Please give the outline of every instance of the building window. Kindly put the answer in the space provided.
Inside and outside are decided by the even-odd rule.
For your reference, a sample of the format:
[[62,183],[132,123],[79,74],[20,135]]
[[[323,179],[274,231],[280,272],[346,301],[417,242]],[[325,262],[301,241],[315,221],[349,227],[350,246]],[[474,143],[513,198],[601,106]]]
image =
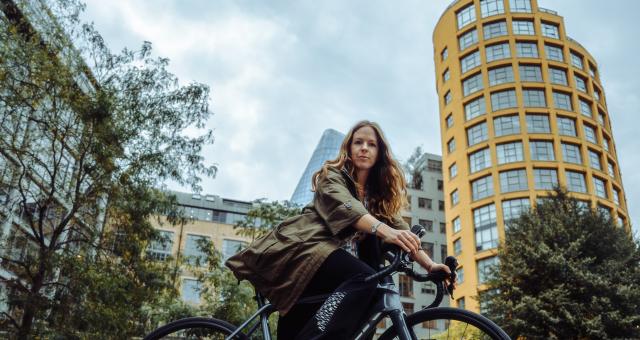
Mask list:
[[511,66],[502,67],[490,69],[488,73],[489,77],[489,86],[493,86],[505,83],[509,83],[514,82],[513,70]]
[[538,58],[539,56],[537,46],[537,44],[533,42],[517,42],[516,45],[517,56],[519,57],[526,58]]
[[454,206],[458,204],[459,202],[459,194],[456,188],[451,194],[451,198],[452,206]]
[[[456,270],[457,282],[458,283],[460,284],[464,282],[464,268],[461,267]],[[461,300],[464,300],[464,298],[461,298]]]
[[612,194],[613,192],[613,197],[614,203],[619,206],[620,206],[620,202],[619,197],[620,195],[618,190],[617,189],[613,189]]
[[153,260],[163,261],[172,255],[173,243],[173,237],[174,233],[170,231],[159,230],[157,235],[150,243],[146,251],[147,257]]
[[584,124],[583,128],[585,136],[585,139],[589,142],[594,143],[592,144],[597,144],[597,140],[594,128],[586,124]]
[[462,51],[471,46],[478,43],[478,37],[477,30],[473,29],[459,37],[459,47],[460,51]]
[[580,91],[584,93],[587,93],[586,79],[582,78],[581,76],[575,75],[574,74],[576,83],[576,88]]
[[571,111],[572,109],[571,99],[570,95],[565,93],[554,91],[553,90],[554,107],[558,109],[566,110],[567,111]]
[[517,102],[516,97],[515,90],[505,90],[507,91],[502,91],[491,93],[491,99],[492,111],[496,111],[509,108],[513,108],[517,107]]
[[201,284],[198,280],[192,279],[183,279],[182,282],[181,293],[183,301],[190,303],[194,303],[196,304],[200,303],[200,298]]
[[524,107],[546,107],[546,100],[544,90],[530,89],[523,89],[523,95]]
[[501,43],[503,44],[498,44],[487,46],[485,50],[486,54],[486,58],[487,62],[491,62],[497,60],[505,59],[510,57],[510,48],[508,43]]
[[607,162],[608,170],[609,175],[613,178],[615,178],[615,169],[613,163],[609,162]]
[[551,67],[549,67],[549,74],[550,82],[554,84],[557,84],[567,86],[568,84],[566,71],[562,69]]
[[453,163],[449,168],[449,174],[451,180],[457,176],[457,164]]
[[593,181],[594,189],[596,196],[603,198],[607,198],[607,194],[605,185],[605,181],[596,177],[593,177]]
[[510,116],[503,116],[494,118],[494,130],[496,137],[507,135],[516,134],[520,134],[519,115],[512,115]]
[[491,166],[491,162],[490,149],[486,148],[475,152],[469,155],[470,170],[472,174],[473,173],[487,168]]
[[190,265],[201,266],[206,264],[207,258],[206,254],[204,250],[211,241],[209,237],[205,236],[195,235],[191,234],[187,234],[185,246],[183,253],[186,260]]
[[603,139],[603,149],[607,152],[609,152],[609,141],[605,136]]
[[478,179],[472,182],[472,197],[474,201],[477,200],[488,197],[494,194],[493,185],[493,180],[491,175],[489,175]]
[[530,208],[530,203],[528,198],[520,198],[518,199],[506,200],[502,202],[503,216],[505,223],[512,220],[519,218],[521,214],[529,210]]
[[558,131],[560,135],[571,136],[576,136],[575,121],[575,120],[571,118],[561,117],[559,116],[557,119]]
[[553,142],[549,141],[530,141],[530,147],[531,159],[538,161],[554,161],[555,159],[554,151]]
[[478,275],[478,283],[483,284],[487,282],[492,276],[493,269],[498,263],[497,257],[492,257],[480,260],[477,261]]
[[448,49],[446,47],[442,50],[441,55],[441,60],[444,61],[447,59],[448,55]]
[[413,297],[413,280],[408,276],[403,274],[399,274],[398,278],[399,284],[399,292],[401,296],[406,297]]
[[504,13],[504,7],[503,0],[480,0],[481,15],[483,19],[484,18],[489,16],[498,15]]
[[515,162],[519,162],[525,160],[523,159],[522,142],[513,142],[511,143],[500,144],[496,146],[496,150],[498,162],[498,164],[503,164]]
[[582,164],[580,149],[578,145],[566,143],[562,143],[562,146],[563,158],[565,162],[577,164]]
[[470,146],[486,141],[488,138],[488,133],[486,121],[481,123],[476,125],[468,129],[467,128],[468,145]]
[[451,128],[453,125],[453,119],[452,114],[449,114],[446,118],[446,122],[447,128]]
[[513,170],[500,172],[500,181],[501,193],[505,193],[519,191],[524,191],[528,190],[528,187],[526,171],[523,169],[519,169],[517,170]]
[[513,20],[512,25],[513,30],[513,34],[518,35],[535,35],[535,31],[534,26],[532,21],[526,20]]
[[593,94],[594,97],[599,103],[600,99],[600,92],[596,89],[594,89]]
[[572,51],[571,52],[570,54],[571,58],[571,62],[574,67],[581,69],[583,69],[583,60],[582,56]]
[[583,173],[566,170],[565,172],[566,176],[568,190],[574,192],[587,193],[585,177]]
[[497,37],[502,36],[504,36],[508,34],[506,23],[505,21],[500,21],[496,22],[490,23],[484,25],[483,28],[484,39],[486,40]]
[[520,65],[519,68],[520,75],[521,81],[526,82],[541,82],[543,81],[540,66],[536,65]]
[[[440,251],[441,261],[443,264],[447,256],[447,249],[446,245],[440,245]],[[446,230],[446,228],[442,227],[440,231],[444,234]],[[444,225],[444,223],[441,223],[441,225]]]
[[429,242],[423,242],[422,241],[421,246],[425,252],[430,258],[434,259],[434,244]]
[[601,112],[599,112],[598,115],[598,121],[604,128],[605,122],[605,115]]
[[531,4],[530,0],[510,0],[510,11],[512,12],[516,12],[531,13],[532,11]]
[[447,82],[450,78],[450,73],[448,67],[444,72],[442,78],[443,76],[443,83]]
[[480,56],[479,51],[475,51],[461,59],[461,69],[462,73],[465,73],[470,70],[476,67],[480,66]]
[[438,204],[438,210],[440,211],[444,211],[445,209],[445,205],[444,201],[440,201],[439,199]]
[[465,112],[465,116],[466,120],[470,120],[474,118],[486,114],[486,106],[484,96],[478,98],[464,105]]
[[588,150],[589,156],[589,161],[591,168],[598,170],[602,170],[601,160],[600,158],[600,154],[592,150]]
[[444,99],[445,105],[449,104],[451,102],[452,98],[451,92],[449,91],[447,91],[444,97]]
[[555,39],[559,39],[559,30],[557,25],[555,24],[542,22],[541,25],[542,35],[545,37],[553,38]]
[[527,131],[530,133],[550,133],[550,129],[548,116],[544,115],[536,114],[526,114]]
[[419,197],[418,200],[418,207],[431,210],[432,208],[432,200],[427,198]]
[[456,148],[455,140],[453,137],[447,144],[448,152],[450,153],[454,152]]
[[490,204],[473,210],[475,232],[476,244],[476,251],[481,251],[497,247],[498,245],[498,233],[497,229],[495,205],[494,204]]
[[483,89],[482,73],[478,73],[474,75],[467,78],[467,79],[463,80],[463,95],[466,96],[472,93],[474,93]]
[[441,180],[437,180],[437,189],[438,191],[442,191],[443,189],[443,181]]
[[453,242],[453,246],[454,252],[455,255],[459,255],[461,252],[461,239],[459,238]]
[[247,246],[247,243],[242,241],[237,240],[223,239],[223,245],[222,249],[223,261],[224,262],[229,258],[234,255]]
[[562,62],[564,61],[562,49],[559,47],[553,45],[545,44],[545,53],[548,60],[550,60]]
[[557,171],[555,169],[551,169],[537,168],[539,169],[534,169],[534,173],[535,187],[536,190],[551,190],[558,185],[557,175]]
[[419,219],[418,222],[418,224],[422,226],[425,230],[429,232],[433,232],[433,221],[424,219]]
[[471,5],[466,7],[461,10],[457,13],[457,21],[458,29],[459,29],[473,22],[475,22],[476,18],[475,6],[473,4]]
[[452,227],[453,233],[456,233],[460,231],[461,229],[461,224],[460,219],[461,218],[457,217],[453,219],[452,223]]

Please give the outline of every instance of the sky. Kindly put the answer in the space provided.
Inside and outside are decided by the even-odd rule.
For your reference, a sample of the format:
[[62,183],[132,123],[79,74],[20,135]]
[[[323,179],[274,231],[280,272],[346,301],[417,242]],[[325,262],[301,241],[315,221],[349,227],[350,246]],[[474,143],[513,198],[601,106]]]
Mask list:
[[[156,55],[171,59],[170,69],[183,83],[198,82],[210,85],[212,116],[207,125],[214,130],[215,143],[204,150],[205,162],[219,166],[217,177],[203,181],[204,192],[234,199],[251,200],[264,197],[273,200],[289,199],[323,131],[329,127],[345,133],[355,122],[364,119],[373,120],[381,125],[397,158],[402,161],[418,146],[431,153],[442,154],[433,58],[432,33],[439,17],[452,0],[326,0],[272,1],[224,0],[88,0],[84,19],[93,22],[113,51],[139,47],[143,41],[151,41]],[[564,18],[567,34],[587,48],[597,62],[607,102],[632,224],[640,219],[640,171],[640,159],[635,153],[640,145],[637,136],[636,115],[640,106],[640,73],[636,62],[640,51],[634,42],[640,34],[637,15],[640,11],[640,1],[628,0],[605,1],[595,0],[538,0],[539,6],[557,11]]]

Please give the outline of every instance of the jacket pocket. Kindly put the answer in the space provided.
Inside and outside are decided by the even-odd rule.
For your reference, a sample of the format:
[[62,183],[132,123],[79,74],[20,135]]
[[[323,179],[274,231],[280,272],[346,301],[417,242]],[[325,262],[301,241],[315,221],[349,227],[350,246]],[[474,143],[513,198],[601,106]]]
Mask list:
[[291,258],[297,255],[300,243],[288,238],[286,239],[278,239],[274,240],[264,248],[264,250],[256,259],[254,266],[255,272],[264,279],[270,282],[273,282],[279,279],[286,279],[291,276],[286,273],[287,269],[293,270],[289,265]]

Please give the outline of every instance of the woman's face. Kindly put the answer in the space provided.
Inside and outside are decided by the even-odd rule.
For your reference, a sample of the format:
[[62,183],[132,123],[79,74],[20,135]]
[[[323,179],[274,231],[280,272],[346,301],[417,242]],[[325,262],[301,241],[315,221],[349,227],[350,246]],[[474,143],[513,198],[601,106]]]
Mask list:
[[350,153],[356,170],[369,170],[376,164],[379,149],[378,140],[375,130],[371,126],[366,126],[359,129],[354,132],[350,148]]

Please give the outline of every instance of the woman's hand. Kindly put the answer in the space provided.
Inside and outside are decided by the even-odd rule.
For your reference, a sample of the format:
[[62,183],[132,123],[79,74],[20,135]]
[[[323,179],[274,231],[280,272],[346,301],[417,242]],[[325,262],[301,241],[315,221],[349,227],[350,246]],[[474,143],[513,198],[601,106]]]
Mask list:
[[382,224],[377,230],[377,234],[385,243],[389,243],[397,245],[407,252],[412,254],[417,252],[421,249],[420,240],[418,236],[408,230],[397,230],[392,228],[385,224]]

